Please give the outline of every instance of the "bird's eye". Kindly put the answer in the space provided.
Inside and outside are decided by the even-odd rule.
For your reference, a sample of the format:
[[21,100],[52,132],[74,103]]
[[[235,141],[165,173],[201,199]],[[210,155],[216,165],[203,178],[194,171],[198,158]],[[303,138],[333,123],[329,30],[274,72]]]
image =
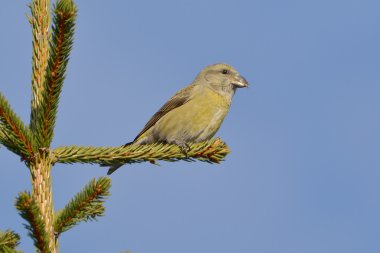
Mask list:
[[226,69],[224,69],[223,71],[222,69],[222,74],[228,74],[230,72]]

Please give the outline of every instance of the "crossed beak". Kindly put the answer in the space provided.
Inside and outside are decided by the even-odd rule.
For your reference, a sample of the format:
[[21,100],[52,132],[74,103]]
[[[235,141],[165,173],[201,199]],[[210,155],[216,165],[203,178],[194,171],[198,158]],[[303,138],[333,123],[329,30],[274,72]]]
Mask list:
[[248,85],[248,81],[243,77],[244,76],[238,75],[232,83],[235,87],[239,88],[248,87],[249,83]]

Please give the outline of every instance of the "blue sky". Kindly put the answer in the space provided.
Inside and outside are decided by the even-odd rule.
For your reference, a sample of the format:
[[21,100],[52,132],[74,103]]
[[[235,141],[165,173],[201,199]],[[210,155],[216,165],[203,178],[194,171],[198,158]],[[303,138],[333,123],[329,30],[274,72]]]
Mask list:
[[[135,253],[160,252],[202,252],[319,253],[379,252],[380,202],[380,161],[379,157],[380,137],[380,49],[379,17],[380,2],[375,0],[267,1],[186,0],[178,1],[77,1],[79,12],[74,46],[61,99],[53,146],[68,145],[120,145],[133,139],[153,113],[176,91],[190,83],[200,69],[209,64],[223,61],[232,65],[252,83],[249,89],[238,90],[229,114],[217,135],[227,142],[232,152],[221,165],[182,162],[125,166],[112,176],[112,194],[106,202],[106,215],[97,222],[84,223],[63,234],[60,241],[61,252],[120,252],[128,249]],[[8,1],[3,1],[0,11],[1,38],[0,43],[0,90],[9,100],[16,112],[27,122],[30,115],[31,31],[26,18],[28,1]],[[22,226],[23,221],[14,209],[14,199],[18,192],[30,189],[28,170],[15,155],[1,147],[0,208],[0,229],[15,229],[22,237],[21,249],[31,253],[33,246]],[[53,175],[55,209],[60,208],[92,178],[105,175],[106,170],[97,165],[55,165]]]

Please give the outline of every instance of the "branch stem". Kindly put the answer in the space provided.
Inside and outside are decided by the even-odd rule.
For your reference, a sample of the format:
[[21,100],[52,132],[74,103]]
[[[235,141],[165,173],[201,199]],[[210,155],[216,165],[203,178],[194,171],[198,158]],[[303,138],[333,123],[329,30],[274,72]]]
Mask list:
[[56,253],[57,249],[55,244],[54,223],[54,211],[52,193],[51,166],[51,162],[49,157],[45,153],[41,153],[41,155],[37,155],[34,163],[30,164],[30,169],[32,176],[32,195],[35,200],[41,211],[42,220],[44,221],[45,229],[48,237],[49,243],[49,247],[52,251],[52,253]]

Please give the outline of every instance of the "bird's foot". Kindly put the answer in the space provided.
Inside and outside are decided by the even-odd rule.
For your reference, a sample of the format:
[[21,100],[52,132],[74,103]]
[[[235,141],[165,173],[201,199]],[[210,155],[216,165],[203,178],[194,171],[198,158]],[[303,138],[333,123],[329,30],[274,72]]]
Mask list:
[[186,157],[187,159],[188,157],[188,151],[190,151],[190,147],[189,144],[188,144],[185,142],[175,142],[175,144],[179,147],[181,151]]

